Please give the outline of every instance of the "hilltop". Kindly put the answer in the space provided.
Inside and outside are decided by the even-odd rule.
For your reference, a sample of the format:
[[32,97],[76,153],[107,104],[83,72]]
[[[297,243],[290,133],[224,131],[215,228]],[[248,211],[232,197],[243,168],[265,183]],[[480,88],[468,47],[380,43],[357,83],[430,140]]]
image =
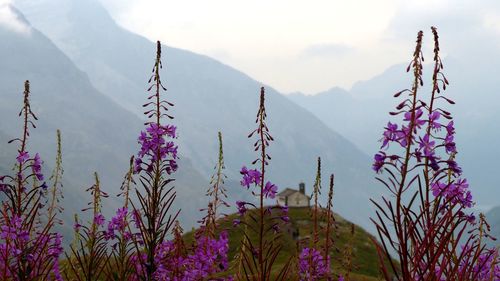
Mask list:
[[[334,213],[335,222],[334,243],[334,249],[331,253],[332,268],[334,273],[344,272],[341,265],[342,261],[340,259],[347,245],[351,243],[353,251],[353,261],[352,263],[355,267],[351,275],[351,281],[365,281],[378,280],[379,274],[378,258],[375,246],[372,241],[374,237],[362,228],[353,224],[339,215]],[[307,246],[313,224],[308,207],[290,207],[289,210],[290,223],[288,228],[284,230],[284,234],[281,241],[283,246],[282,250],[277,259],[278,268],[282,267],[278,265],[284,264],[290,256],[298,256],[297,248],[301,245]],[[243,236],[239,229],[232,226],[233,219],[239,218],[239,214],[232,214],[224,218],[219,220],[219,231],[227,230],[229,235],[229,251],[228,255],[230,262],[235,255],[236,251],[242,240]],[[188,245],[193,242],[193,236],[197,229],[193,229],[185,234],[184,238]],[[299,234],[298,239],[293,239],[292,232],[298,229]],[[326,225],[326,220],[320,219],[320,225]],[[354,236],[351,235],[351,227],[354,226]],[[325,236],[321,235],[321,242]]]

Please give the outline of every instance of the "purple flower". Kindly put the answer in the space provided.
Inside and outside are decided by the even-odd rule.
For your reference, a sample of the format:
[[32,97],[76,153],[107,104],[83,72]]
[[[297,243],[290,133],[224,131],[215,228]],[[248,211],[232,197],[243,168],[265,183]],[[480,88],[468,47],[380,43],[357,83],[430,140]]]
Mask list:
[[127,226],[127,219],[128,209],[124,207],[118,209],[115,216],[114,216],[108,224],[108,232],[112,232],[116,230],[122,232],[122,234],[125,230]]
[[240,215],[244,215],[245,214],[247,210],[246,205],[247,203],[243,201],[236,201],[236,206],[237,204],[238,211]]
[[448,135],[452,135],[455,134],[454,121],[450,121],[446,126],[447,133]]
[[386,129],[383,134],[381,150],[382,149],[385,147],[388,147],[389,142],[394,141],[396,141],[398,137],[398,125],[390,122],[388,122]]
[[402,128],[402,130],[397,133],[397,140],[400,144],[402,147],[406,147],[408,144],[408,139],[410,131],[410,128],[406,126],[403,125]]
[[135,158],[134,163],[134,173],[139,173],[142,169],[142,159],[138,158]]
[[[146,131],[141,131],[137,141],[141,146],[134,164],[134,172],[137,173],[143,170],[142,164],[146,165],[146,171],[152,171],[152,164],[157,161],[168,160],[164,168],[169,175],[177,170],[177,162],[176,164],[178,146],[174,142],[165,140],[166,137],[172,138],[176,138],[176,127],[171,125],[159,125],[155,123],[151,123],[146,127]],[[146,164],[143,158],[147,158]]]
[[140,228],[141,216],[140,212],[139,211],[134,209],[132,212],[132,221],[133,221],[136,228]]
[[452,135],[447,135],[445,138],[444,142],[446,153],[450,154],[454,154],[457,152],[456,147],[456,145],[454,141],[454,136]]
[[317,249],[311,248],[303,248],[299,256],[299,272],[300,280],[318,280],[324,277],[324,276],[328,271],[330,264],[330,259],[328,255],[325,261],[325,259]]
[[430,140],[430,137],[427,133],[422,139],[420,136],[420,143],[419,141],[420,150],[423,150],[425,156],[428,157],[432,156],[434,155],[434,151],[435,141]]
[[373,162],[372,168],[375,172],[379,173],[381,170],[384,164],[386,157],[385,153],[381,152],[376,154],[375,153],[374,160],[374,164]]
[[446,187],[446,184],[439,182],[434,182],[431,187],[433,196],[437,197],[442,195],[442,194]]
[[240,172],[243,176],[243,177],[240,183],[241,183],[242,186],[246,186],[248,189],[252,183],[257,185],[261,180],[261,174],[259,170],[253,169],[248,170],[246,167],[247,166],[243,166]]
[[36,153],[33,159],[33,162],[31,167],[32,169],[33,174],[35,175],[38,180],[42,181],[44,178],[43,174],[41,172],[41,168],[42,162],[38,153]]
[[442,196],[447,199],[450,203],[454,204],[458,204],[465,208],[470,208],[473,206],[472,195],[468,189],[469,185],[466,179],[459,179],[454,183],[447,184],[439,182],[436,182],[431,185],[431,188],[435,197]]
[[[196,242],[191,254],[178,254],[183,249],[178,249],[178,244],[171,241],[165,241],[158,246],[155,257],[155,264],[157,267],[154,278],[156,280],[212,280],[210,277],[217,273],[226,271],[228,268],[228,254],[229,246],[228,235],[225,231],[220,234],[218,239],[201,236],[196,239]],[[137,264],[136,260],[133,256],[133,264]],[[139,267],[138,273],[142,271]]]
[[421,109],[417,109],[413,117],[415,118],[412,120],[411,121],[412,113],[413,112],[406,112],[404,115],[404,121],[413,122],[415,127],[415,128],[419,128],[426,123],[426,121],[421,119],[423,112]]
[[19,155],[16,158],[18,162],[19,163],[21,164],[25,162],[29,159],[29,153],[26,151],[21,151],[20,153],[19,151]]
[[286,223],[290,222],[290,220],[289,216],[281,216],[280,219],[284,221]]
[[441,124],[436,121],[439,120],[440,116],[441,116],[439,112],[437,111],[433,111],[429,116],[429,124],[431,128],[431,129],[438,130],[441,128]]
[[104,216],[100,213],[99,213],[95,215],[94,219],[94,223],[99,226],[102,226],[104,224],[105,220]]
[[275,232],[276,233],[280,232],[280,228],[278,224],[274,224],[272,227],[272,228]]
[[277,186],[268,181],[265,186],[263,192],[265,197],[268,198],[274,199],[277,192]]
[[436,158],[434,155],[430,155],[429,157],[428,155],[429,165],[434,171],[438,171],[439,170],[439,166]]
[[18,239],[22,241],[22,242],[26,242],[29,241],[29,235],[28,231],[25,230],[23,226],[23,220],[18,216],[14,216],[7,222],[4,225],[0,226],[0,238],[3,239],[7,239],[14,240]]
[[75,232],[79,232],[82,226],[80,223],[76,222],[75,222],[73,226],[73,228]]

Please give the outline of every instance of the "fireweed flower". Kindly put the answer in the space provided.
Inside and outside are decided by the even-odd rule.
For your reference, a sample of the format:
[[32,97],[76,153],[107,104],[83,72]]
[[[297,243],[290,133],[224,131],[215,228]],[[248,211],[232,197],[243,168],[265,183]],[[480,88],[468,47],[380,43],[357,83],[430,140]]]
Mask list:
[[447,160],[446,163],[451,171],[457,176],[460,176],[462,174],[462,170],[461,167],[459,167],[456,161],[452,160]]
[[434,155],[434,151],[435,141],[431,140],[430,139],[429,135],[425,134],[423,138],[420,137],[419,146],[420,146],[419,150],[423,151],[424,156],[429,157]]
[[429,124],[430,128],[436,131],[441,129],[441,124],[437,121],[439,120],[441,115],[438,111],[433,111],[429,116]]
[[236,205],[237,205],[238,212],[240,215],[244,215],[245,214],[247,210],[246,205],[248,203],[241,201],[236,201]]
[[413,119],[412,118],[412,112],[407,112],[404,114],[404,118],[403,121],[407,121],[409,123],[413,123],[416,129],[420,129],[426,122],[425,120],[421,119],[423,115],[423,111],[421,109],[417,109],[414,114]]
[[473,205],[472,197],[471,193],[468,189],[469,185],[466,179],[458,179],[455,183],[445,184],[447,183],[437,182],[433,183],[431,187],[432,188],[432,192],[435,197],[442,196],[454,204],[458,204],[465,208],[471,208]]
[[264,189],[264,195],[267,199],[268,198],[274,199],[277,192],[277,186],[268,181],[265,186]]
[[138,202],[132,204],[131,216],[137,229],[137,237],[133,236],[133,243],[138,262],[137,270],[142,280],[153,280],[158,271],[162,270],[156,259],[158,251],[172,225],[169,220],[175,221],[178,214],[170,214],[170,208],[175,198],[175,189],[168,186],[174,179],[170,177],[178,168],[177,162],[178,156],[178,147],[174,141],[177,137],[176,126],[164,123],[164,118],[173,119],[169,112],[173,104],[163,98],[162,94],[166,89],[161,80],[160,72],[162,68],[161,53],[161,43],[157,40],[156,56],[149,82],[147,102],[142,106],[146,109],[144,113],[147,119],[144,130],[139,133],[138,140],[140,147],[134,162],[134,174],[140,174],[140,187],[136,188]]
[[21,164],[26,162],[29,158],[30,157],[28,152],[26,151],[21,151],[17,157],[16,156],[17,162]]
[[22,218],[18,216],[14,216],[10,221],[10,222],[5,225],[0,226],[0,238],[6,240],[20,240],[23,242],[28,242],[29,240],[29,233],[25,230],[23,228],[22,223],[23,225],[23,220]]
[[[256,117],[257,128],[252,131],[248,136],[250,139],[255,133],[257,140],[254,144],[254,151],[259,151],[258,156],[251,164],[256,165],[259,169],[249,169],[244,165],[240,171],[242,178],[240,182],[242,186],[248,189],[253,185],[251,192],[256,198],[258,203],[256,204],[240,201],[236,203],[240,215],[246,214],[244,224],[241,245],[238,255],[238,263],[241,267],[252,271],[255,279],[262,280],[267,280],[269,277],[267,272],[273,271],[274,259],[268,259],[278,255],[281,250],[279,245],[280,225],[286,222],[281,217],[287,215],[280,206],[264,206],[265,200],[275,198],[278,187],[265,179],[266,167],[271,159],[267,149],[273,140],[266,122],[267,113],[265,107],[265,89],[261,86],[259,108]],[[287,266],[282,267],[280,275],[285,276],[289,270]],[[237,279],[245,279],[243,271],[238,270]],[[247,212],[247,206],[252,206],[253,212]],[[232,221],[235,226],[240,225],[241,221]],[[252,232],[255,242],[247,235]]]
[[34,159],[33,157],[32,170],[33,174],[35,175],[38,180],[42,181],[44,178],[43,174],[41,172],[41,168],[42,162],[38,153],[36,153]]
[[219,235],[218,239],[209,238],[205,236],[198,237],[195,244],[196,245],[191,254],[183,255],[178,255],[178,245],[172,241],[166,241],[160,244],[156,252],[155,261],[157,269],[154,275],[156,280],[207,280],[211,275],[228,270],[228,253],[229,247],[228,234],[224,231]]
[[454,121],[450,121],[445,127],[447,132],[447,135],[453,135],[455,134]]
[[473,270],[474,274],[477,276],[477,280],[479,281],[500,280],[500,266],[498,265],[498,261],[495,261],[495,256],[498,260],[498,249],[490,249],[483,253],[478,257],[478,261]]
[[240,182],[242,186],[246,186],[248,189],[252,183],[256,185],[260,183],[261,179],[261,172],[255,169],[252,169],[248,170],[244,165],[239,173],[244,176]]
[[77,230],[74,241],[70,246],[71,257],[66,251],[65,255],[69,265],[65,274],[66,279],[69,274],[80,280],[86,279],[93,280],[101,280],[104,274],[104,269],[107,265],[110,258],[108,254],[107,232],[103,228],[105,221],[105,217],[101,214],[102,202],[102,198],[108,197],[107,193],[101,190],[99,177],[96,171],[94,177],[95,183],[85,190],[91,194],[92,199],[88,204],[90,207],[83,209],[82,212],[91,211],[92,220],[86,225],[82,226],[78,226],[78,218],[75,214],[75,230]]
[[[146,170],[151,171],[152,167],[152,164],[158,160],[162,161],[164,160],[168,160],[166,170],[169,175],[177,170],[177,162],[176,164],[178,146],[172,141],[166,141],[166,138],[176,138],[176,127],[171,125],[160,125],[155,123],[151,123],[146,127],[146,131],[141,131],[138,141],[141,146],[140,151],[139,151],[135,160],[135,172],[138,173],[143,169],[143,163],[146,167]],[[147,158],[149,164],[145,164],[144,159]]]
[[118,209],[115,216],[109,221],[108,225],[108,229],[110,229],[120,231],[125,231],[127,226],[127,219],[128,209],[125,207]]
[[444,143],[447,155],[448,154],[453,154],[457,153],[456,144],[455,144],[453,135],[448,135],[445,137],[445,141]]
[[[127,222],[125,220],[117,221],[117,217],[116,216],[112,218],[112,220],[108,222],[107,229],[105,232],[105,239],[108,240],[116,239],[120,239],[120,234],[122,239],[126,242],[130,241],[133,237],[134,236],[139,236],[139,234],[137,233],[132,233],[127,230],[127,226],[128,226]],[[117,247],[117,244],[114,244],[113,247]]]
[[75,222],[73,225],[73,228],[75,232],[79,232],[82,226],[79,222]]
[[105,217],[100,213],[98,214],[94,217],[94,221],[96,225],[100,226],[104,225],[105,219]]
[[381,152],[374,155],[374,160],[375,160],[372,166],[372,168],[375,172],[379,173],[381,170],[384,164],[386,157],[385,153],[383,152]]
[[38,181],[43,181],[42,162],[38,153],[32,158],[27,150],[30,133],[29,128],[36,128],[34,121],[38,120],[31,108],[30,101],[30,81],[25,81],[23,95],[24,99],[23,106],[19,114],[23,119],[22,136],[9,141],[9,143],[15,142],[19,143],[18,153],[14,170],[15,176],[8,175],[0,177],[0,190],[5,193],[0,203],[2,216],[0,228],[0,269],[2,280],[35,280],[50,279],[61,280],[58,268],[59,256],[62,251],[60,236],[53,232],[54,216],[44,216],[47,210],[44,199],[46,184]]
[[381,149],[387,147],[388,147],[390,141],[391,142],[397,140],[399,135],[398,126],[397,124],[394,124],[390,122],[388,122],[386,129],[383,134],[382,143]]
[[410,134],[410,128],[407,126],[403,125],[401,130],[397,133],[397,139],[396,137],[397,142],[402,146],[400,147],[407,147],[408,144],[413,142],[413,137],[408,143],[408,138]]
[[326,261],[321,254],[320,251],[313,248],[309,248],[305,247],[307,248],[303,248],[299,256],[299,274],[300,280],[319,280],[325,276],[328,271],[328,268],[330,261],[329,255],[327,258]]
[[[402,96],[403,101],[391,115],[396,116],[402,114],[400,129],[391,122],[384,129],[381,150],[374,157],[373,169],[378,173],[383,170],[388,172],[385,178],[378,177],[394,198],[383,196],[382,202],[374,202],[377,208],[377,217],[374,221],[383,245],[389,245],[399,258],[399,265],[390,262],[398,280],[478,280],[474,278],[456,277],[462,274],[470,274],[457,271],[457,265],[463,262],[467,272],[478,262],[473,256],[482,252],[481,239],[482,232],[477,233],[464,231],[457,235],[460,229],[468,229],[475,216],[467,213],[474,204],[467,180],[461,176],[462,170],[456,162],[457,147],[454,141],[455,127],[450,113],[443,109],[443,103],[455,104],[443,94],[448,82],[442,71],[443,68],[436,29],[432,27],[434,38],[434,70],[432,74],[432,90],[430,101],[420,100],[420,89],[423,85],[423,68],[422,45],[423,32],[418,33],[416,47],[407,71],[413,70],[413,82],[411,88],[396,93],[394,97]],[[473,246],[472,255],[462,255],[454,243],[462,240]],[[389,248],[378,248],[387,256],[393,254]],[[390,147],[392,151],[388,152],[390,142],[398,142],[402,147]],[[389,155],[400,155],[393,161],[387,161]],[[450,120],[447,124],[441,122],[445,118]],[[442,249],[454,249],[449,251]],[[386,275],[386,279],[392,278]]]

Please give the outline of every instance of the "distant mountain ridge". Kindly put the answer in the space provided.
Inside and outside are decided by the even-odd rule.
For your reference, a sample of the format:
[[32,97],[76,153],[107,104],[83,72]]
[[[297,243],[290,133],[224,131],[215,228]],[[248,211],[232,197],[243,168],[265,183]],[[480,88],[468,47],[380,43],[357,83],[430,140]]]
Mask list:
[[[164,73],[162,77],[168,89],[166,98],[176,105],[171,112],[176,118],[173,123],[178,125],[180,149],[182,154],[192,160],[193,167],[206,177],[212,172],[213,158],[217,151],[216,132],[222,130],[228,177],[238,182],[240,168],[251,163],[256,156],[252,148],[253,141],[245,138],[254,127],[254,117],[257,111],[260,83],[240,72],[207,57],[182,50],[163,46]],[[98,2],[91,0],[62,1],[58,0],[41,0],[36,2],[26,1],[16,2],[29,20],[46,34],[88,75],[93,85],[119,105],[141,116],[139,105],[144,102],[142,95],[145,89],[154,49],[153,43],[116,25]],[[271,146],[270,153],[273,158],[268,169],[271,180],[281,187],[294,186],[304,180],[310,187],[314,181],[316,157],[322,156],[324,173],[334,172],[336,176],[336,210],[345,217],[365,227],[370,227],[369,217],[371,209],[368,199],[378,195],[379,190],[372,188],[373,178],[365,171],[370,165],[370,159],[345,138],[331,130],[318,119],[304,109],[296,105],[270,87],[266,87],[266,100],[268,115],[268,124],[275,141]],[[64,8],[58,10],[58,16],[49,16],[53,7],[60,6]],[[59,19],[63,19],[65,24],[62,28]]]
[[[481,56],[480,67],[471,66],[469,60],[462,58],[447,57],[443,58],[444,72],[450,84],[444,94],[456,102],[456,105],[445,105],[445,109],[451,112],[454,117],[455,125],[457,129],[456,140],[458,151],[457,159],[464,170],[464,175],[471,184],[471,192],[481,208],[487,208],[499,204],[500,191],[496,175],[499,168],[500,149],[496,143],[499,137],[500,112],[497,106],[500,102],[500,85],[496,76],[496,66],[500,65],[500,55],[487,52],[488,56]],[[313,113],[330,127],[354,142],[356,146],[368,154],[374,154],[380,147],[379,140],[388,121],[393,120],[387,112],[394,110],[399,101],[392,97],[395,93],[411,86],[411,74],[405,73],[406,65],[400,64],[391,67],[381,74],[369,80],[356,83],[349,91],[336,88],[311,96],[296,94],[287,96],[293,101]],[[425,65],[423,70],[424,76],[424,87],[418,91],[424,96],[429,96],[429,89],[431,66]]]
[[[11,168],[15,161],[17,147],[15,143],[7,144],[8,140],[21,135],[22,125],[18,113],[22,105],[24,80],[30,80],[31,89],[31,108],[38,118],[36,129],[31,129],[28,144],[28,151],[32,153],[39,152],[44,162],[44,171],[48,179],[55,158],[56,146],[56,129],[61,129],[62,133],[64,199],[62,204],[65,210],[63,219],[67,222],[65,231],[67,235],[71,228],[73,213],[80,213],[90,199],[90,194],[85,193],[85,189],[93,184],[93,172],[98,171],[101,181],[102,189],[110,194],[111,198],[104,201],[108,215],[121,205],[120,199],[115,198],[124,174],[128,169],[129,157],[138,150],[137,137],[144,123],[135,115],[119,106],[98,91],[90,82],[86,74],[77,68],[70,59],[57,48],[51,41],[25,21],[29,28],[29,33],[20,33],[0,25],[0,62],[0,101],[0,170],[1,174],[12,173]],[[188,226],[194,226],[199,215],[198,209],[206,205],[205,199],[197,195],[203,194],[208,181],[193,168],[189,159],[184,157],[179,161],[182,168],[175,176],[176,180],[175,185],[182,185],[184,189],[177,189],[178,200],[174,208],[180,208],[180,203],[189,199],[191,207],[183,211],[180,218]],[[19,12],[13,9],[19,18],[24,18]],[[68,240],[72,237],[65,235]]]

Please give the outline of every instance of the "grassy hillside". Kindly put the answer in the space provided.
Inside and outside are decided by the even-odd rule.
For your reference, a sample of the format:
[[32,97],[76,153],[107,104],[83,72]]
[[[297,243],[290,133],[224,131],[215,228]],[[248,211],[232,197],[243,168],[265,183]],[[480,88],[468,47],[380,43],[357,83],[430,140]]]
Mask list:
[[[351,280],[358,281],[365,281],[378,280],[379,273],[378,266],[378,259],[375,246],[371,240],[372,236],[359,226],[354,226],[354,236],[351,235],[351,223],[335,213],[336,227],[334,235],[334,243],[335,249],[331,252],[333,272],[337,274],[346,272],[342,266],[342,253],[351,240],[354,255],[353,260],[354,269],[351,275]],[[313,227],[313,222],[310,216],[309,208],[305,207],[289,209],[290,223],[282,238],[282,251],[277,259],[277,264],[284,264],[290,256],[297,256],[300,245],[308,245],[308,241]],[[220,230],[227,230],[229,234],[230,247],[229,252],[229,261],[233,259],[242,240],[242,235],[239,229],[232,227],[232,220],[240,216],[237,214],[233,214],[224,219],[220,219]],[[194,228],[191,231],[185,234],[185,241],[189,243],[193,241]],[[299,230],[299,235],[298,239],[293,239],[292,232],[297,229]],[[326,220],[321,220],[320,225],[326,225]],[[281,266],[276,267],[281,269]]]

